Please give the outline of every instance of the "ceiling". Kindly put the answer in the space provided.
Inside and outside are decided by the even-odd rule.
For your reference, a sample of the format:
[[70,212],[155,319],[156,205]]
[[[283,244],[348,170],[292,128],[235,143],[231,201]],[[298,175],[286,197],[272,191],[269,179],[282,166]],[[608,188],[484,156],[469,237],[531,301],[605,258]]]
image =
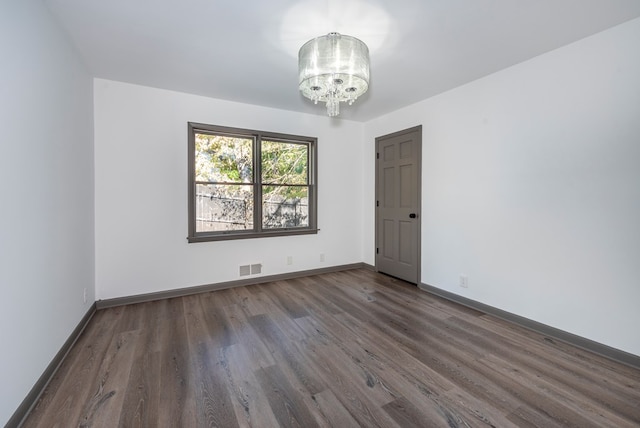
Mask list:
[[325,108],[304,98],[297,89],[297,51],[306,40],[334,31],[357,37],[369,45],[371,61],[371,79],[369,91],[352,106],[342,106],[340,118],[361,121],[369,120],[492,73],[629,20],[640,16],[640,0],[302,0],[43,0],[70,37],[92,74],[96,77],[173,90],[221,99],[325,116]]

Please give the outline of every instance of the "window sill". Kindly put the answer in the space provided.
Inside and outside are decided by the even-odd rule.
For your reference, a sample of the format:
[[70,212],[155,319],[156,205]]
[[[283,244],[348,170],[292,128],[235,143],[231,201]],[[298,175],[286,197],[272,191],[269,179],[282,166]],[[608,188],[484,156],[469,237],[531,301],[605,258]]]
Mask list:
[[254,232],[241,232],[239,233],[235,231],[227,233],[221,233],[213,235],[201,234],[187,237],[188,243],[194,243],[216,241],[223,241],[241,239],[249,239],[262,238],[277,237],[301,235],[317,234],[321,229],[310,229],[306,228],[304,229],[280,229],[272,231],[256,233]]

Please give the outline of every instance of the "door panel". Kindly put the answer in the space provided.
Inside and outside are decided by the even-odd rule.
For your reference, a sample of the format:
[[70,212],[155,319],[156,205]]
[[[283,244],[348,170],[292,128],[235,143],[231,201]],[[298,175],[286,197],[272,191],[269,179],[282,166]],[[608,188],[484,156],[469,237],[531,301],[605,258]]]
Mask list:
[[383,237],[382,254],[385,259],[393,260],[395,253],[395,247],[396,245],[394,235],[395,223],[391,220],[385,220],[383,223]]
[[398,245],[399,251],[398,260],[399,262],[410,266],[413,262],[414,248],[413,250],[414,240],[414,226],[411,222],[407,221],[399,221],[399,241]]
[[412,182],[414,178],[412,175],[413,171],[414,165],[404,165],[399,167],[399,177],[400,181],[399,186],[399,206],[402,208],[411,208],[415,206],[414,186]]
[[419,280],[420,242],[420,212],[421,196],[420,192],[421,126],[376,139],[377,160],[376,173],[376,267],[379,271],[417,284]]

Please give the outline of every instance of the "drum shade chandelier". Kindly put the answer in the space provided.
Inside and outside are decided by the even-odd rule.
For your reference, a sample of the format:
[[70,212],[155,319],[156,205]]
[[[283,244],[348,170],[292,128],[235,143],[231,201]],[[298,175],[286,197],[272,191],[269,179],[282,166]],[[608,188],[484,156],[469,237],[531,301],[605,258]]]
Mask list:
[[340,102],[347,102],[350,106],[361,95],[368,91],[369,79],[369,50],[365,43],[356,38],[332,32],[324,36],[314,38],[303,45],[299,51],[299,89],[303,95],[311,100],[316,104],[320,101],[326,103],[327,114],[332,117],[337,116],[339,112]]

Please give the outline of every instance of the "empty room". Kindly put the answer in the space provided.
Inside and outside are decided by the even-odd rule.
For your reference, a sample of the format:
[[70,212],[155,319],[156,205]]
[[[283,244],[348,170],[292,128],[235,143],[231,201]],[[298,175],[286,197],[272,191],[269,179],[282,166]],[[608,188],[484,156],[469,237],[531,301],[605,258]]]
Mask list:
[[3,0],[0,4],[0,196],[1,371],[0,423],[8,427],[296,427],[640,427],[640,3],[636,0],[511,1],[507,0],[299,0],[234,2],[226,0]]

